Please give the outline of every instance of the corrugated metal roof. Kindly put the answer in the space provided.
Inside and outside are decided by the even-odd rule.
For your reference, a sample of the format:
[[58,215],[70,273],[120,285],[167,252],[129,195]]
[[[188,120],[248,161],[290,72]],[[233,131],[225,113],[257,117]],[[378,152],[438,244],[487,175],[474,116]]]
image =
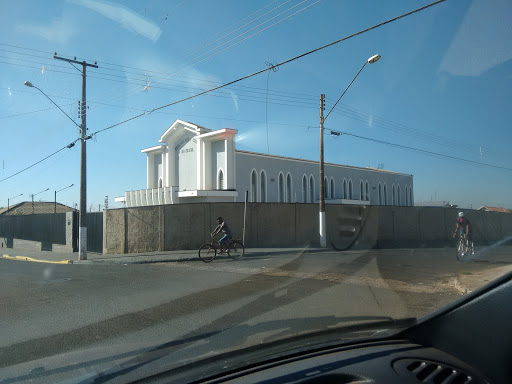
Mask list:
[[511,213],[510,211],[504,208],[500,207],[493,207],[487,206],[483,206],[478,209],[478,210],[483,211],[501,212],[504,213]]
[[[10,206],[8,211],[7,207],[0,209],[0,215],[22,215],[41,214],[54,213],[55,208],[54,206],[54,202],[34,202],[32,206],[32,202],[22,202]],[[68,206],[58,203],[57,202],[56,209],[56,213],[62,213],[74,211],[74,209]]]

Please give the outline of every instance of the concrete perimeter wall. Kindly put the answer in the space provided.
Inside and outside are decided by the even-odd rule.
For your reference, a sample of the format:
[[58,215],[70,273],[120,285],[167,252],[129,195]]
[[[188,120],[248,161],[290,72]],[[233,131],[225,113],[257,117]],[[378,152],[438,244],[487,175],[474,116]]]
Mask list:
[[0,248],[18,248],[36,250],[45,250],[61,252],[73,252],[73,212],[67,212],[65,213],[39,214],[29,215],[16,215],[0,216]]
[[[209,235],[215,226],[217,217],[222,216],[232,229],[235,238],[242,238],[244,203],[198,203],[117,209],[104,211],[104,253],[127,253],[185,249],[197,249],[209,240]],[[454,244],[451,236],[455,228],[458,209],[445,208],[370,206],[326,205],[328,243],[338,249],[358,248],[417,247],[438,247]],[[302,247],[310,244],[318,245],[318,204],[249,203],[247,208],[245,246],[250,247]],[[512,237],[512,214],[467,210],[466,215],[473,225],[475,244],[480,245],[492,244]]]

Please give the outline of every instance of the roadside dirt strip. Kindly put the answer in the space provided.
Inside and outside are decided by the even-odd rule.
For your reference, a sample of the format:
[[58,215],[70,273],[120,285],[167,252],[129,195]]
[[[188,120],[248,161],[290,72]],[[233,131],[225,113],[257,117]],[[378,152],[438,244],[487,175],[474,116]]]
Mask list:
[[237,273],[247,275],[261,275],[281,277],[288,277],[300,279],[311,279],[328,281],[360,286],[370,286],[376,288],[380,288],[391,289],[395,291],[418,293],[446,293],[449,289],[461,294],[465,294],[474,290],[499,277],[512,270],[512,265],[486,269],[468,274],[460,273],[458,275],[440,279],[432,283],[417,282],[413,283],[394,279],[384,279],[378,276],[348,275],[332,272],[306,272],[285,270],[278,267],[270,268],[261,268],[233,266],[218,266],[211,264],[207,265],[203,265],[183,263],[175,263],[172,268],[192,268],[198,270],[207,270],[212,271]]

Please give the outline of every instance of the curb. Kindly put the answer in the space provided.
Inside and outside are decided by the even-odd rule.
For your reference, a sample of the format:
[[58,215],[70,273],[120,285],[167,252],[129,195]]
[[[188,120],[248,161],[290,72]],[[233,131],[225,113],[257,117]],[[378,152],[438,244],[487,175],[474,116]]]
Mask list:
[[75,261],[71,260],[54,261],[48,260],[37,259],[25,256],[10,256],[5,254],[1,256],[1,258],[9,260],[34,262],[56,264],[72,264],[76,265],[107,264],[145,264],[166,263],[179,262],[200,261],[199,257],[190,257],[175,259],[165,259],[159,260],[155,259],[141,260],[117,260],[113,259],[109,260],[79,260]]
[[55,261],[45,260],[35,259],[30,257],[22,256],[10,256],[6,254],[2,255],[2,258],[9,260],[25,261],[34,262],[44,263],[57,264],[73,264],[73,261],[69,260]]
[[167,259],[157,260],[153,259],[149,260],[90,260],[85,260],[73,262],[70,263],[77,265],[78,264],[125,264],[123,265],[130,264],[145,264],[166,263],[181,262],[196,261],[200,261],[198,257],[192,258]]

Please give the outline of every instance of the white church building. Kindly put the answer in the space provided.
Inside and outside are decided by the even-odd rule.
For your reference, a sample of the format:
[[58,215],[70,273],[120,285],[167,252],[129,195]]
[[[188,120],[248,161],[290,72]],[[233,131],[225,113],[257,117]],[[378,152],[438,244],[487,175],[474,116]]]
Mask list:
[[[247,190],[250,202],[307,203],[317,203],[319,199],[319,161],[314,161],[238,150],[234,147],[237,130],[227,128],[213,131],[207,128],[177,119],[161,136],[159,145],[142,150],[147,156],[147,185],[145,189],[126,192],[124,197],[116,198],[116,201],[124,203],[126,207],[205,202],[243,202]],[[387,205],[414,206],[413,191],[413,176],[369,167],[365,168],[344,165],[325,163],[324,169],[325,179],[325,200],[327,204]]]

